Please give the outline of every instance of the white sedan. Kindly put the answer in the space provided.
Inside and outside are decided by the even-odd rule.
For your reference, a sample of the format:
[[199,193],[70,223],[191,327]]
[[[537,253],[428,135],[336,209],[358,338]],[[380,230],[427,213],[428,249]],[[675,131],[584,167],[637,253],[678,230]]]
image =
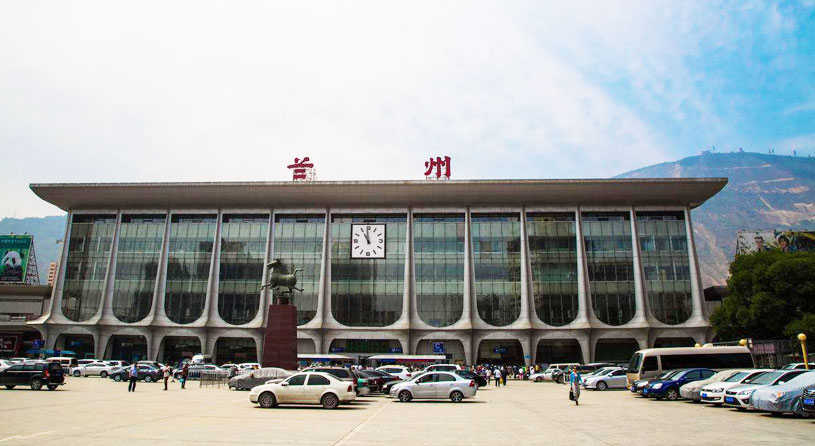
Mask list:
[[263,408],[270,408],[275,407],[279,404],[321,404],[324,408],[333,409],[344,403],[356,400],[356,394],[351,383],[347,381],[343,381],[330,374],[321,372],[305,372],[296,374],[279,383],[269,383],[257,386],[251,389],[249,397],[251,402],[257,404]]
[[401,380],[405,381],[411,378],[412,374],[413,375],[407,367],[401,366],[380,366],[376,370],[384,372],[397,377]]
[[418,377],[393,386],[390,391],[390,396],[397,397],[402,402],[409,402],[414,399],[449,399],[454,402],[460,402],[464,399],[474,397],[477,391],[477,386],[474,381],[451,372],[428,372]]
[[99,376],[105,379],[116,367],[104,362],[100,361],[74,367],[71,372],[74,377],[86,376]]

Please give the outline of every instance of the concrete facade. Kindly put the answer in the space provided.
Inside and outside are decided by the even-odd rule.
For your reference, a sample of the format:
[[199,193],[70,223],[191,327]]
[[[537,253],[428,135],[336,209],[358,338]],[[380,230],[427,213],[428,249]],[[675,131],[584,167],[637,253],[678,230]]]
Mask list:
[[[483,343],[519,346],[524,363],[543,362],[537,354],[539,344],[577,343],[581,362],[590,362],[597,358],[597,348],[617,341],[647,348],[664,339],[703,343],[710,340],[710,331],[704,304],[690,211],[715,194],[727,183],[725,179],[661,179],[657,180],[571,180],[408,182],[230,183],[31,185],[36,194],[70,213],[64,240],[69,241],[74,216],[101,214],[116,216],[102,296],[94,315],[78,323],[63,314],[63,293],[70,243],[64,243],[51,299],[41,318],[31,323],[45,336],[47,349],[58,348],[66,335],[84,335],[93,340],[94,355],[99,358],[111,356],[111,340],[137,337],[146,343],[146,358],[163,358],[166,339],[184,338],[197,343],[204,353],[215,354],[218,340],[240,338],[254,341],[257,358],[261,357],[268,304],[273,301],[269,291],[260,292],[258,310],[253,320],[236,326],[225,321],[218,312],[219,264],[222,216],[229,214],[262,214],[268,217],[269,234],[266,238],[265,261],[275,258],[273,235],[277,215],[314,214],[326,216],[316,315],[298,328],[299,348],[327,354],[334,340],[389,340],[397,342],[404,354],[432,353],[432,342],[443,342],[455,360],[473,364]],[[332,214],[405,214],[407,229],[404,280],[400,317],[390,325],[373,327],[346,326],[337,321],[332,310],[331,270]],[[414,213],[455,213],[464,215],[466,224],[462,313],[455,323],[442,327],[430,326],[418,316],[413,245]],[[479,315],[475,287],[472,233],[472,214],[499,212],[518,216],[520,228],[520,313],[509,325],[497,327],[485,322]],[[527,216],[542,212],[556,212],[573,215],[577,266],[577,316],[563,326],[548,325],[535,312]],[[622,325],[610,325],[600,320],[592,309],[592,294],[582,218],[587,212],[612,212],[629,215],[635,310],[632,318]],[[650,308],[637,223],[639,212],[669,212],[682,215],[687,237],[691,311],[682,323],[668,324],[657,319]],[[203,314],[187,325],[173,322],[165,313],[169,232],[173,214],[211,214],[217,216]],[[124,323],[113,314],[112,301],[122,215],[159,214],[167,218],[148,316],[134,323]]]

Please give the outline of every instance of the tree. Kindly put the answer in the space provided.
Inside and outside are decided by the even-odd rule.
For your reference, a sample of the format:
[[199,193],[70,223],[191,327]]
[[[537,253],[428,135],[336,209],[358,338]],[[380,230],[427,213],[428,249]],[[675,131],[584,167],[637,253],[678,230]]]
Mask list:
[[809,338],[815,338],[815,253],[788,253],[777,251],[761,252],[737,256],[730,266],[730,277],[727,282],[730,294],[712,314],[710,320],[721,340],[735,340],[749,337],[757,339],[785,339],[794,338],[798,333],[805,332]]

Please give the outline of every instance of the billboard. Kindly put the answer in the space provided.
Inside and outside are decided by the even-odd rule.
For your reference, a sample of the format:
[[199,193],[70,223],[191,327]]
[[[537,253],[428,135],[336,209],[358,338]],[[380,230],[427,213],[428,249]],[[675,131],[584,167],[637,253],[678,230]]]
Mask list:
[[13,282],[19,283],[24,282],[26,275],[32,243],[32,235],[0,235],[0,275],[0,283]]
[[738,234],[736,254],[747,254],[760,251],[780,250],[786,252],[815,252],[815,232],[808,231],[780,230],[755,230],[751,231],[740,231]]

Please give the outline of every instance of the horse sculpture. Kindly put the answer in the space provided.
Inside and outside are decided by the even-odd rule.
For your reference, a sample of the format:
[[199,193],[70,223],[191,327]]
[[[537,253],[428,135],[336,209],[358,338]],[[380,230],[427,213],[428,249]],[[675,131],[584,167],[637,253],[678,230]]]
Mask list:
[[288,288],[288,292],[283,291],[279,294],[287,294],[290,296],[294,289],[301,292],[304,290],[296,287],[297,281],[297,273],[303,269],[299,268],[294,269],[293,273],[288,274],[288,270],[280,259],[275,259],[266,265],[267,269],[271,270],[269,282],[261,287],[261,291],[266,288],[272,289],[273,291],[277,291],[280,287],[284,287]]

